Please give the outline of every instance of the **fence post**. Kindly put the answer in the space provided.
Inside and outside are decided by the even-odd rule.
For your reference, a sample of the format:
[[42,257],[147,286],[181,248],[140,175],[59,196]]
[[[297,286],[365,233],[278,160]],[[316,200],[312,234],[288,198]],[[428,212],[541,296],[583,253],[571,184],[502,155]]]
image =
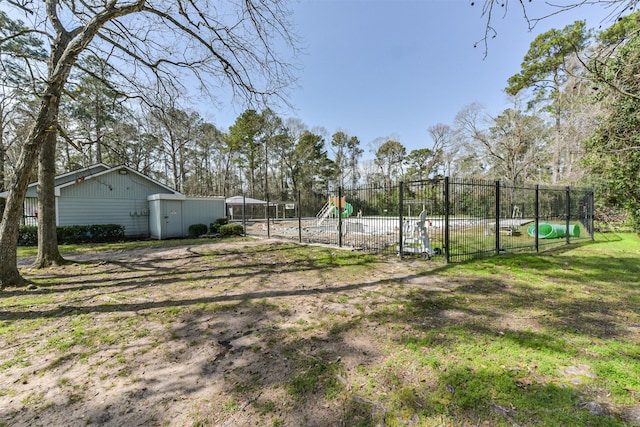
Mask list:
[[495,183],[495,242],[495,248],[496,254],[500,254],[500,205],[501,207],[500,200],[500,182],[498,179]]
[[337,206],[338,212],[338,243],[339,247],[343,247],[343,239],[342,230],[343,226],[342,219],[342,208],[343,210],[342,201],[342,186],[339,186],[338,189],[338,204],[337,202],[338,208]]
[[242,218],[243,232],[246,237],[246,230],[247,232],[246,223],[246,214],[245,216],[246,210],[246,197],[243,192],[242,214]]
[[450,263],[451,252],[450,249],[449,217],[450,191],[449,182],[449,178],[447,175],[444,179],[444,216],[445,214],[444,223],[444,245],[445,259],[445,263]]
[[570,242],[569,230],[570,228],[571,206],[571,191],[569,186],[567,186],[565,190],[566,190],[566,204],[565,208],[566,222],[565,226],[566,228],[565,232],[566,236],[566,243],[569,244]]
[[266,195],[266,212],[267,232],[267,237],[270,238],[270,209],[269,194],[267,190]]
[[590,193],[588,211],[589,217],[588,221],[590,228],[589,227],[590,232],[590,236],[593,241],[595,237],[595,225],[594,221],[595,211],[595,196],[594,191],[591,191]]
[[298,216],[298,225],[299,243],[302,243],[302,236],[301,215],[301,190],[298,190],[297,195],[297,204],[298,210],[297,208]]
[[403,228],[404,218],[403,214],[404,208],[403,210],[404,196],[404,183],[402,180],[399,184],[399,234],[398,251],[398,255],[402,260],[403,254]]
[[539,227],[539,186],[537,183],[535,186],[535,251],[539,253],[539,235],[538,231]]

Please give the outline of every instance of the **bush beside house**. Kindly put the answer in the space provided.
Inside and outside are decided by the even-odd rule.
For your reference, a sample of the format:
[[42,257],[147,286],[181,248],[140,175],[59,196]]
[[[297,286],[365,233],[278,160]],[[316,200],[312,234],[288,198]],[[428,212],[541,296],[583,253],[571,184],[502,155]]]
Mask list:
[[210,224],[209,229],[211,234],[216,234],[220,233],[220,227],[224,225],[228,224],[228,218],[224,217],[225,218],[220,218],[216,219],[213,223]]
[[193,237],[193,238],[202,236],[206,234],[208,230],[208,228],[206,224],[193,224],[189,226],[188,231],[189,237]]
[[244,235],[244,228],[242,224],[234,223],[230,224],[225,224],[221,226],[220,227],[220,233],[224,236],[240,236]]
[[[125,230],[123,226],[116,224],[99,224],[95,225],[84,225],[62,226],[57,227],[57,239],[59,244],[99,243],[103,243],[114,242],[124,240],[125,236]],[[36,246],[38,243],[37,226],[21,226],[19,230],[18,246]]]

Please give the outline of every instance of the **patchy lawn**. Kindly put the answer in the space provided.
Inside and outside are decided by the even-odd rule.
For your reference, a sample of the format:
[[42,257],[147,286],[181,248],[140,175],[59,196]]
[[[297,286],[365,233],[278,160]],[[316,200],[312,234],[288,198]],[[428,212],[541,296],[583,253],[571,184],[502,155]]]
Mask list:
[[607,236],[580,247],[570,246],[544,254],[504,256],[450,266],[419,260],[387,259],[336,249],[248,239],[197,242],[177,246],[119,247],[115,250],[64,253],[74,263],[60,268],[23,272],[35,285],[34,289],[6,289],[0,293],[0,426],[36,425],[301,426],[488,425],[552,426],[561,425],[640,425],[640,243],[636,235]]

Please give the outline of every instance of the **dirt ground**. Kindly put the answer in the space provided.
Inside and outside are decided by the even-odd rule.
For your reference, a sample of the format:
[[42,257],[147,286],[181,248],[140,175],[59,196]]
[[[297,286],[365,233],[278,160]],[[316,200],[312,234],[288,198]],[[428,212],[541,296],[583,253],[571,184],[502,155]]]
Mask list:
[[[549,322],[565,323],[605,339],[618,330],[625,330],[631,340],[637,339],[636,323],[619,319],[597,304],[569,303],[561,312],[549,306],[546,294],[510,284],[508,271],[495,267],[502,280],[466,279],[436,272],[445,266],[436,260],[381,258],[320,246],[304,247],[285,241],[246,238],[205,240],[199,244],[116,251],[65,254],[68,265],[42,270],[29,270],[32,259],[19,259],[22,274],[34,283],[29,287],[0,291],[0,426],[286,426],[297,427],[412,425],[543,425],[536,422],[515,422],[516,408],[498,400],[490,400],[478,411],[450,414],[447,420],[430,405],[428,418],[417,416],[426,404],[448,408],[448,399],[465,386],[469,373],[464,364],[465,352],[429,358],[441,343],[444,350],[458,339],[441,332],[462,327],[491,341],[512,337],[538,337],[533,342],[536,346],[549,337],[542,332]],[[566,387],[576,387],[585,392],[558,410],[589,412],[591,425],[614,418],[640,427],[640,405],[612,408],[605,391],[588,385],[595,377],[589,358],[573,354],[555,375],[536,375],[536,365],[526,365],[531,375],[520,378],[524,365],[501,366],[499,372],[517,372],[515,383],[563,396]],[[423,343],[410,341],[417,334],[432,337]],[[451,385],[458,374],[466,380]]]
[[[10,289],[3,291],[3,298],[15,297],[15,303],[0,314],[0,327],[17,339],[13,342],[1,342],[0,426],[65,426],[88,425],[115,426],[256,426],[310,426],[355,425],[359,418],[375,421],[383,410],[355,393],[347,402],[327,395],[334,381],[339,387],[351,389],[359,366],[375,364],[383,360],[384,339],[395,332],[379,321],[350,328],[351,321],[386,303],[401,283],[423,286],[408,264],[385,260],[371,268],[343,274],[340,266],[321,269],[298,259],[294,261],[279,256],[280,242],[249,239],[229,242],[219,241],[204,245],[65,255],[74,264],[40,271],[26,270],[32,260],[20,259],[23,274],[37,285],[29,289]],[[48,278],[56,281],[55,285],[37,286],[38,282]]]

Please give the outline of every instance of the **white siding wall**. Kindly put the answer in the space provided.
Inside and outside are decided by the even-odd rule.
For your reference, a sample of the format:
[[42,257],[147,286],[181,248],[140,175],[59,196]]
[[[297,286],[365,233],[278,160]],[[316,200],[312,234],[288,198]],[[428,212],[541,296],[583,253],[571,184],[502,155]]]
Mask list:
[[185,236],[188,235],[188,229],[190,225],[197,224],[204,224],[208,226],[217,219],[225,217],[225,198],[197,198],[191,199],[187,198],[183,203],[182,211]]
[[126,235],[149,235],[149,208],[147,200],[147,196],[151,194],[168,192],[165,188],[134,174],[121,175],[116,172],[93,178],[79,181],[74,185],[61,188],[58,200],[58,225],[118,224],[124,226]]
[[73,225],[112,224],[118,224],[124,226],[126,235],[149,235],[148,222],[148,209],[145,205],[147,201],[139,202],[133,200],[121,199],[79,198],[59,198],[58,208],[60,212],[58,226]]

